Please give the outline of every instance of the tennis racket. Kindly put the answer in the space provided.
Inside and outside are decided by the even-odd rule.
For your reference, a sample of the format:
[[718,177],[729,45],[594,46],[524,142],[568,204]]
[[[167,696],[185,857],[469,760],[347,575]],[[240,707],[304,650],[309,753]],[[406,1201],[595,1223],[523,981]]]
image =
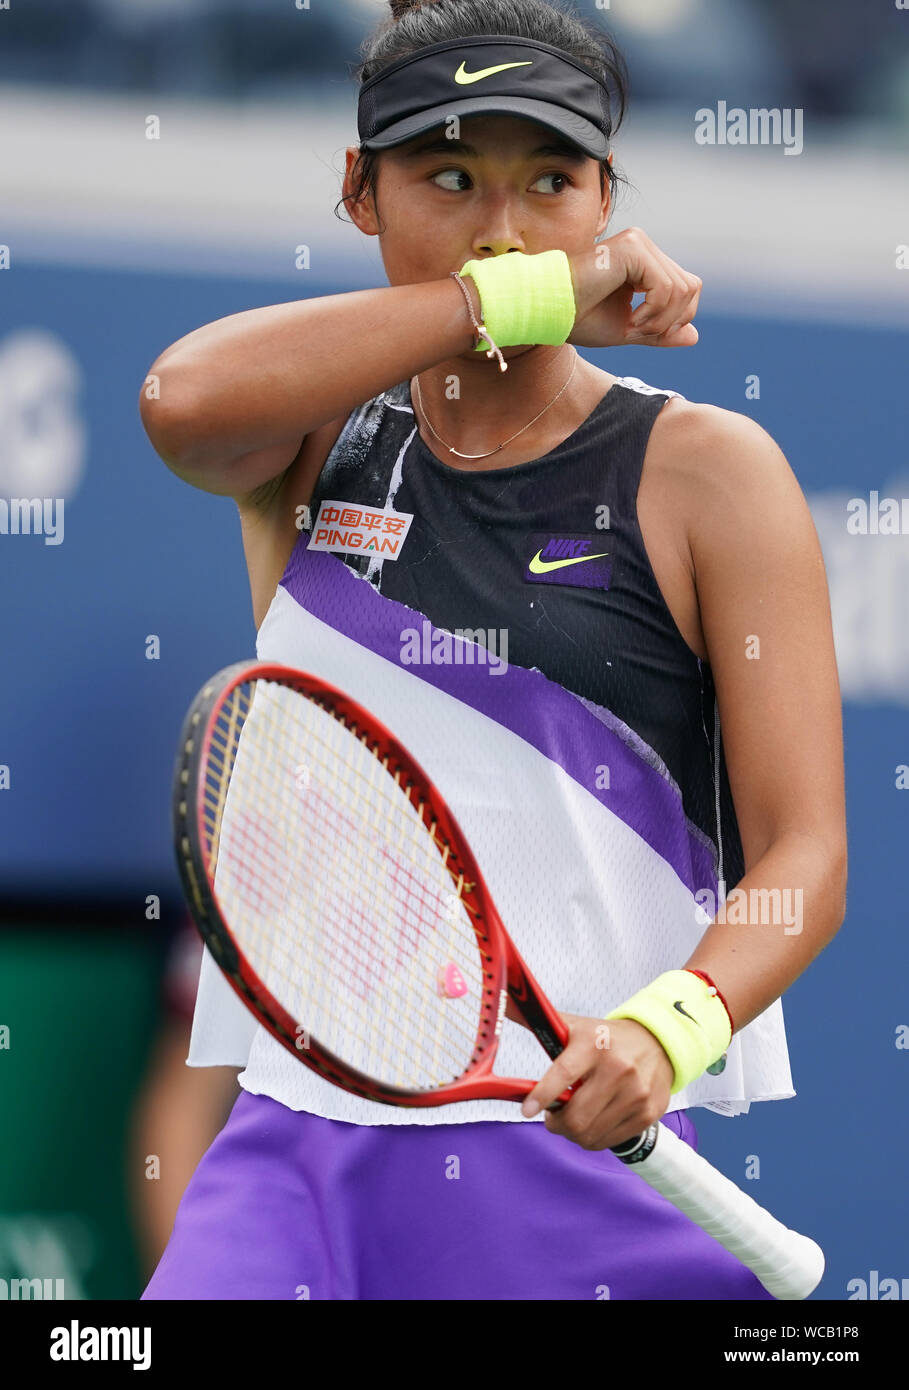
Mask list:
[[[342,1089],[375,1102],[412,1108],[483,1098],[522,1101],[536,1082],[500,1076],[492,1071],[505,1012],[532,1030],[550,1060],[557,1057],[568,1041],[568,1030],[524,963],[501,921],[470,847],[438,789],[386,727],[347,695],[310,674],[276,665],[242,661],[215,674],[200,691],[188,712],[181,735],[173,799],[175,841],[182,883],[197,926],[222,972],[258,1021],[303,1064]],[[612,1152],[750,1268],[776,1299],[805,1299],[821,1279],[825,1258],[816,1243],[782,1225],[662,1124],[656,1124]]]

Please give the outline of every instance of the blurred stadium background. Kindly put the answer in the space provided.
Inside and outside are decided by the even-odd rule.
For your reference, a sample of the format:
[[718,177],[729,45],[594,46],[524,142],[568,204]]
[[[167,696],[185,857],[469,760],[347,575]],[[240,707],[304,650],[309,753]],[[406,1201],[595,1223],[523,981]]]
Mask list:
[[[355,143],[357,47],[387,12],[381,0],[39,0],[0,13],[0,248],[10,248],[0,281],[0,498],[64,498],[63,529],[55,536],[0,534],[0,645],[7,674],[0,688],[0,764],[10,770],[0,796],[0,1116],[0,1280],[64,1278],[67,1298],[136,1298],[164,1238],[181,1181],[226,1115],[236,1081],[182,1068],[196,970],[169,846],[169,792],[174,742],[186,703],[210,671],[253,652],[255,637],[235,506],[178,483],[151,451],[138,419],[137,393],[155,355],[195,326],[254,306],[386,284],[377,244],[334,215],[346,145]],[[825,1246],[829,1266],[816,1298],[847,1299],[851,1280],[909,1276],[905,1179],[909,1048],[899,1045],[909,1021],[909,790],[899,790],[899,767],[909,763],[909,535],[849,535],[846,504],[853,497],[909,497],[909,168],[909,12],[885,0],[612,0],[576,0],[577,11],[610,27],[630,63],[633,105],[617,142],[617,162],[629,179],[609,232],[636,223],[704,283],[697,351],[615,350],[589,354],[601,367],[754,416],[783,447],[812,507],[828,566],[845,714],[851,862],[848,915],[841,933],[784,1000],[797,1098],[754,1107],[745,1121],[694,1111],[703,1150],[740,1183],[750,1155],[761,1159],[757,1199]],[[696,110],[728,106],[803,109],[804,149],[796,158],[773,146],[702,146],[694,140]],[[160,140],[145,138],[151,116],[160,117]]]

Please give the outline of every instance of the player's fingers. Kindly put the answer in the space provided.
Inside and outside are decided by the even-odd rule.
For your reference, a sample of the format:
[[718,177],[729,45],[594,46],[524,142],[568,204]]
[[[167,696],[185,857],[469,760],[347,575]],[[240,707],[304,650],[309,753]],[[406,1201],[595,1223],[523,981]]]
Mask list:
[[671,263],[664,271],[669,290],[655,295],[648,295],[645,301],[636,308],[631,316],[630,325],[633,329],[653,336],[661,336],[675,324],[689,322],[694,316],[702,285],[698,277],[691,275]]
[[599,1125],[600,1117],[609,1098],[604,1096],[601,1086],[595,1085],[591,1078],[576,1088],[566,1105],[547,1108],[545,1122],[550,1131],[578,1141]]
[[663,333],[674,323],[694,316],[688,312],[693,298],[700,293],[702,283],[697,276],[687,271],[647,238],[646,248],[642,250],[642,259],[647,271],[645,279],[633,288],[645,291],[645,299],[633,312],[629,323],[632,328],[659,335]]
[[629,332],[626,336],[626,341],[636,345],[656,347],[671,347],[694,346],[699,340],[699,331],[691,324],[673,325],[662,334],[656,334]]
[[530,1118],[557,1101],[562,1094],[584,1077],[590,1066],[590,1058],[587,1049],[572,1049],[570,1044],[551,1065],[544,1075],[522,1103],[522,1112],[526,1118]]
[[[674,264],[659,249],[643,229],[631,226],[604,244],[607,248],[613,270],[621,268],[625,276],[625,284],[634,293],[644,293],[645,299],[634,312],[639,318],[655,311],[664,311],[673,298],[676,278],[672,268]],[[632,317],[635,326],[638,320]]]
[[693,324],[682,323],[673,325],[664,333],[654,337],[645,336],[635,340],[642,345],[648,345],[658,347],[670,347],[693,346],[699,341],[699,333]]
[[703,284],[699,277],[692,276],[694,283],[692,287],[688,304],[684,320],[690,322],[696,315],[699,307]]
[[[702,283],[697,277],[693,277],[696,281],[696,286],[690,290],[686,303],[677,320],[664,330],[654,342],[654,346],[683,346],[694,345],[699,339],[699,333],[692,321],[696,315],[700,299]],[[648,329],[651,333],[658,329],[658,325],[651,324]]]
[[[658,1120],[663,1112],[647,1091],[630,1106],[627,1099],[612,1098],[591,1114],[579,1108],[573,1115],[574,1101],[557,1115],[547,1114],[544,1120],[548,1129],[560,1134],[587,1149],[596,1150],[615,1147],[637,1136]],[[583,1091],[578,1091],[576,1098],[579,1102]]]
[[553,1130],[581,1143],[592,1134],[602,1133],[604,1123],[607,1128],[621,1118],[633,1113],[645,1105],[650,1098],[649,1088],[630,1061],[615,1058],[612,1065],[604,1070],[602,1066],[587,1078],[564,1108],[547,1117],[547,1125]]

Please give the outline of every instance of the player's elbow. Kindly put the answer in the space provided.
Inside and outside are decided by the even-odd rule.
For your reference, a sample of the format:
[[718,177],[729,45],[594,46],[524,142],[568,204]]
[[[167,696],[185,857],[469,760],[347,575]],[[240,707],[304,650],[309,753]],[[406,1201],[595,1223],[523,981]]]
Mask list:
[[830,876],[831,890],[834,896],[834,904],[835,932],[843,924],[846,915],[848,876],[848,851],[845,835],[830,851]]
[[824,917],[827,922],[827,941],[831,940],[845,921],[848,871],[848,855],[845,835],[828,834],[816,844],[816,851],[814,880],[819,887],[820,897],[824,904]]
[[156,453],[171,470],[181,476],[191,469],[193,462],[193,442],[196,432],[194,425],[197,413],[192,400],[188,399],[185,387],[176,376],[160,363],[160,359],[153,364],[142,385],[139,395],[139,412],[143,427]]
[[774,848],[782,853],[796,886],[788,900],[795,903],[794,911],[798,911],[800,932],[802,909],[807,909],[818,950],[827,945],[835,936],[845,920],[848,866],[848,858],[845,832],[839,827],[817,825],[809,829],[803,826],[792,828],[774,843]]

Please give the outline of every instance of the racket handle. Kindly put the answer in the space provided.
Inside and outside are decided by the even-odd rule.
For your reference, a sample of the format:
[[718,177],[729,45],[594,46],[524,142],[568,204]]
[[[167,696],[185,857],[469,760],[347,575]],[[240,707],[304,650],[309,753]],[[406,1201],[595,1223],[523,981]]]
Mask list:
[[723,1246],[751,1270],[770,1293],[779,1300],[803,1300],[817,1287],[825,1269],[825,1257],[819,1246],[809,1238],[786,1227],[714,1167],[665,1125],[658,1124],[634,1141],[611,1151]]

